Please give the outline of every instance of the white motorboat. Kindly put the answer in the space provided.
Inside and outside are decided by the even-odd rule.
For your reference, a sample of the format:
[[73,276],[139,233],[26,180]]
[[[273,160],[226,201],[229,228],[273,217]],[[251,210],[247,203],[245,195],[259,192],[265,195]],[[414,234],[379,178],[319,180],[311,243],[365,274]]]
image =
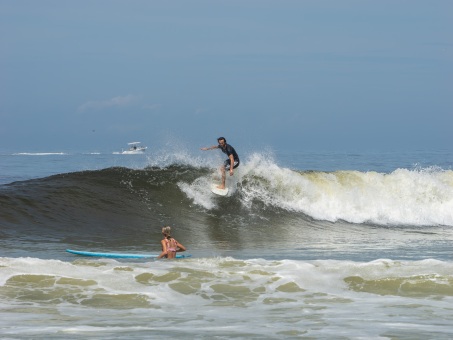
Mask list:
[[119,153],[121,154],[140,154],[144,153],[147,148],[146,146],[142,146],[141,143],[142,142],[130,142],[132,143],[128,143],[128,149],[124,150],[124,149]]

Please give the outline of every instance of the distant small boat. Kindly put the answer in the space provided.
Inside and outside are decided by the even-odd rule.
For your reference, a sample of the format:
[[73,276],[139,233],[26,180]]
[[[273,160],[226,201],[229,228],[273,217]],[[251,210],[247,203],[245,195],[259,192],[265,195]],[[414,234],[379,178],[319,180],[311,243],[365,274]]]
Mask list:
[[125,151],[124,149],[118,154],[140,154],[144,153],[147,148],[146,146],[142,146],[141,143],[142,142],[132,142],[127,144],[130,146]]

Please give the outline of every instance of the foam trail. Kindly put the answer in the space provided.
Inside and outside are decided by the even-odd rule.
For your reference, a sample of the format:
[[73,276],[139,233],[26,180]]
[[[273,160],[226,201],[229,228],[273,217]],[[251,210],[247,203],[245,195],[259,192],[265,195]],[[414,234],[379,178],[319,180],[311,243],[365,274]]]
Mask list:
[[190,198],[194,201],[194,203],[199,205],[209,210],[217,207],[217,205],[214,199],[214,195],[210,189],[210,183],[208,176],[204,176],[197,179],[190,184],[182,182],[178,182],[178,187]]

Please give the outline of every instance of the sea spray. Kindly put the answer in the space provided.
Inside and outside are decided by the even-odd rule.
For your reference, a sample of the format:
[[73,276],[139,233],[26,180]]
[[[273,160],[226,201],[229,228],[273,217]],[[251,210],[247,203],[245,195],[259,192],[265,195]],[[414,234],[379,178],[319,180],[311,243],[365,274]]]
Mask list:
[[[402,224],[407,225],[442,225],[453,226],[453,171],[435,168],[423,169],[398,169],[388,174],[375,172],[345,171],[324,172],[320,171],[296,171],[279,166],[271,159],[259,154],[253,154],[235,173],[235,178],[230,180],[229,186],[234,190],[229,196],[235,197],[246,208],[252,210],[257,206],[272,207],[305,214],[315,219],[334,222],[342,220],[354,223],[372,223],[384,225]],[[216,207],[218,198],[208,191],[211,174],[207,174],[190,183],[179,182],[179,187],[197,204],[209,209]]]

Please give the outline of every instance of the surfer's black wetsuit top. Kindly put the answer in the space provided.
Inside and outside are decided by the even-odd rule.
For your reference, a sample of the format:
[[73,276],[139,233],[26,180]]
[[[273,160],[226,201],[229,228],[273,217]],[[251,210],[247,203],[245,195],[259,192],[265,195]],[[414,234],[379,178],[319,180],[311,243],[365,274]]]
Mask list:
[[[235,150],[231,145],[227,144],[225,144],[225,148],[222,148],[219,144],[218,148],[220,148],[223,153],[227,154],[228,158],[230,155],[233,155],[234,163],[233,168],[234,168],[238,167],[240,162],[239,159],[238,155]],[[229,169],[230,165],[230,160],[228,159],[225,162],[225,168],[228,169]]]
[[228,158],[231,155],[233,155],[234,161],[238,161],[239,163],[239,159],[238,155],[235,150],[231,145],[227,144],[225,144],[225,148],[222,148],[219,144],[218,148],[220,148],[223,153],[227,154]]

